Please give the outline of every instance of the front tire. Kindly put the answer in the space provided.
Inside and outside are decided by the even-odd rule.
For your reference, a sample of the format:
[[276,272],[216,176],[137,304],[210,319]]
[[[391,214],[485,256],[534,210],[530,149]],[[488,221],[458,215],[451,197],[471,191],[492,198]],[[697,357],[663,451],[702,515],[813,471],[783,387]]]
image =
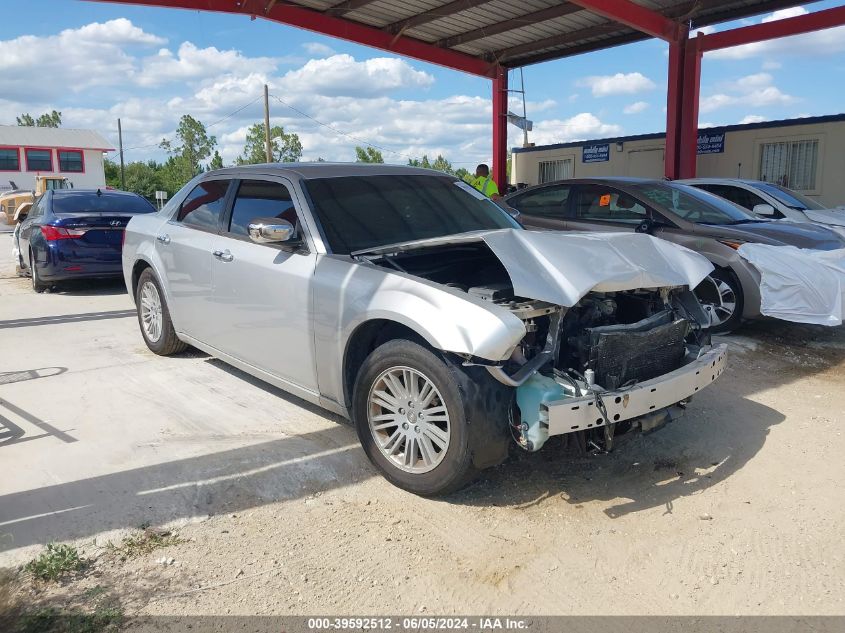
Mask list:
[[694,291],[704,309],[711,315],[711,333],[729,333],[735,330],[741,324],[744,305],[744,296],[740,282],[733,272],[726,269],[716,268]]
[[[484,399],[499,390],[495,385],[479,385],[461,367],[447,361],[422,345],[406,340],[390,340],[372,352],[362,364],[355,383],[352,401],[352,416],[360,442],[370,460],[388,481],[405,490],[423,496],[444,495],[462,488],[475,478],[482,468],[502,460],[507,454],[506,418],[507,398],[500,396]],[[490,411],[494,403],[506,405],[499,408],[501,415]],[[503,422],[494,426],[490,423],[498,418]]]
[[166,301],[158,281],[151,269],[147,268],[140,275],[136,290],[136,302],[139,324],[143,338],[149,349],[159,355],[166,356],[184,351],[189,346],[178,338],[173,327]]

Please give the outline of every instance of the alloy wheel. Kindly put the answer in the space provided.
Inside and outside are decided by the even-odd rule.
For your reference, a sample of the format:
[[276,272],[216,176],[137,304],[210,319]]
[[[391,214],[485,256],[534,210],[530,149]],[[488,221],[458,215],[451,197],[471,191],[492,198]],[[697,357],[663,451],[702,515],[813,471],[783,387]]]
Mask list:
[[163,308],[158,289],[155,284],[150,281],[146,281],[142,287],[140,295],[140,311],[142,326],[145,334],[150,341],[154,343],[158,341],[162,334],[163,312]]
[[698,297],[706,311],[711,315],[711,327],[717,327],[725,323],[734,315],[737,305],[737,297],[735,292],[726,281],[708,276],[697,290]]
[[439,465],[446,455],[451,435],[450,419],[447,408],[440,392],[429,378],[417,370],[407,367],[393,367],[381,373],[371,387],[368,397],[368,424],[373,437],[380,452],[398,468],[404,471],[417,474],[429,472]]

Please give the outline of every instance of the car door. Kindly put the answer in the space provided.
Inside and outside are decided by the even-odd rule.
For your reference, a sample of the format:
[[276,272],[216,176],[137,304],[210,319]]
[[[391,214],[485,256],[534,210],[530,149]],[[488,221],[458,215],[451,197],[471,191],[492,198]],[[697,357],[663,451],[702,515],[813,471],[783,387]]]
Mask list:
[[567,230],[567,213],[570,194],[574,185],[560,183],[533,189],[508,199],[506,204],[520,212],[518,220],[526,226],[532,228]]
[[184,199],[174,217],[161,228],[156,238],[156,248],[163,266],[168,292],[169,306],[176,330],[207,344],[215,318],[212,310],[212,279],[214,258],[213,253],[220,229],[229,186],[233,180],[229,178],[212,178],[198,183]]
[[[225,353],[264,371],[268,372],[297,387],[316,393],[317,383],[314,350],[312,303],[311,293],[317,255],[300,219],[302,215],[302,207],[290,182],[284,178],[267,176],[241,180],[237,183],[229,213],[221,234],[215,242],[213,313],[216,326],[211,344]],[[295,237],[290,242],[262,244],[250,241],[247,228],[250,220],[273,217],[288,221],[296,227]]]
[[42,194],[34,203],[26,217],[21,222],[18,234],[18,243],[20,252],[20,256],[25,265],[29,267],[29,251],[32,245],[33,231],[39,231],[40,224],[44,214],[46,196]]

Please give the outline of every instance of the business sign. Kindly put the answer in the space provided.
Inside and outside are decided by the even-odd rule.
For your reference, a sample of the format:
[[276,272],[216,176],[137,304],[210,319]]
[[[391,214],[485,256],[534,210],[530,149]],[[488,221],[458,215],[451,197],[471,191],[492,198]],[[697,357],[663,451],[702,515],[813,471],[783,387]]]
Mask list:
[[582,163],[590,163],[605,162],[609,161],[609,144],[598,144],[592,145],[583,146],[582,151]]
[[699,133],[697,141],[697,154],[707,154],[724,153],[725,131],[719,132],[706,131],[702,133]]

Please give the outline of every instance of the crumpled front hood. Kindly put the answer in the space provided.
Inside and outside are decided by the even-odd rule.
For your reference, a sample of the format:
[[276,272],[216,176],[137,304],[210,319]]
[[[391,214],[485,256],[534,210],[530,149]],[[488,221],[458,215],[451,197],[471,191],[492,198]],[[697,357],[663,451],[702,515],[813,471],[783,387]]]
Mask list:
[[713,269],[713,265],[704,257],[688,249],[646,234],[630,233],[580,233],[502,229],[477,234],[501,261],[510,276],[516,295],[568,307],[572,306],[591,291],[603,292],[674,286],[687,286],[694,289]]

